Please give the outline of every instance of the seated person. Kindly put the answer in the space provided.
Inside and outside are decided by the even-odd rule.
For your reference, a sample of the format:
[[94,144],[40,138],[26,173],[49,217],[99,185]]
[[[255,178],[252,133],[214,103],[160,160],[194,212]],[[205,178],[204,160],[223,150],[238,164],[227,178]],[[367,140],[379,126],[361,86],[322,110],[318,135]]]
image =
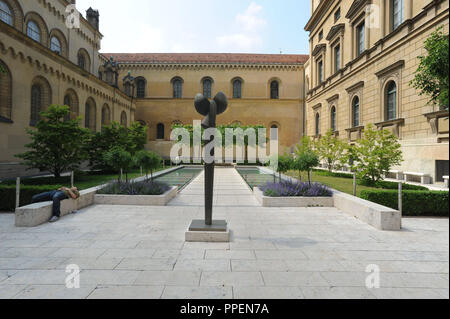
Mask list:
[[74,201],[80,197],[80,194],[77,187],[67,188],[68,187],[63,187],[57,190],[44,193],[35,195],[32,198],[32,203],[35,203],[49,201],[53,201],[52,217],[49,222],[53,223],[57,221],[60,217],[61,212],[60,211],[60,202],[71,197]]

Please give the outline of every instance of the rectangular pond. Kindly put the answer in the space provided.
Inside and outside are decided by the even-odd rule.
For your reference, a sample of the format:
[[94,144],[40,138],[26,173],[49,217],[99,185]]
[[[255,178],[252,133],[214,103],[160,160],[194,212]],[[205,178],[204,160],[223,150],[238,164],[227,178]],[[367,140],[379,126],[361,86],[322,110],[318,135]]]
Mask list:
[[252,189],[255,187],[260,187],[267,183],[268,182],[277,182],[280,180],[277,176],[272,173],[269,173],[259,169],[258,167],[237,167],[236,169],[238,172]]
[[203,167],[183,167],[179,169],[157,177],[154,180],[165,183],[171,186],[178,186],[179,190],[182,190],[186,186],[194,179],[203,171]]

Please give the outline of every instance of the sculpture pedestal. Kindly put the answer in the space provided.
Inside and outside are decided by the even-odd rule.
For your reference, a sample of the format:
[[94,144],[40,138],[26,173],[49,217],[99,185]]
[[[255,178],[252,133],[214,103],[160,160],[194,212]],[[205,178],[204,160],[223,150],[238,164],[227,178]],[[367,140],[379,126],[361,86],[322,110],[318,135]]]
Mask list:
[[212,225],[206,225],[204,220],[193,220],[188,230],[185,235],[185,242],[230,242],[230,232],[226,221],[223,220],[213,221]]

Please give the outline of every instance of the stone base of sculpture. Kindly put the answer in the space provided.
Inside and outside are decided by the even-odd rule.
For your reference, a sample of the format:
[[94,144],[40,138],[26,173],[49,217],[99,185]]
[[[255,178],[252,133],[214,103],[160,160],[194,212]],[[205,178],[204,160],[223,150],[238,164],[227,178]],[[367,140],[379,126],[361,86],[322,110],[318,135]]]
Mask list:
[[212,225],[206,225],[204,220],[193,220],[188,230],[185,235],[185,242],[230,242],[230,231],[227,222],[223,220],[219,220],[213,221]]

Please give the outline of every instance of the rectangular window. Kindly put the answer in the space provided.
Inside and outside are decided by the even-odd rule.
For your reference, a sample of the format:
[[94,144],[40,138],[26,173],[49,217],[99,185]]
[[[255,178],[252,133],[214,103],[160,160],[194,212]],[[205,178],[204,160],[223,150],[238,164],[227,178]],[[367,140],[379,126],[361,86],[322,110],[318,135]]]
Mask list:
[[320,85],[323,81],[323,61],[319,61],[318,64],[318,77],[319,83]]
[[334,53],[335,59],[334,57],[335,68],[335,72],[339,71],[341,67],[341,52],[340,45],[336,45],[334,49]]
[[318,38],[319,36],[319,41],[323,39],[323,31],[322,29],[319,33]]
[[357,54],[358,56],[362,54],[365,50],[365,23],[363,22],[356,28],[357,42]]
[[340,8],[338,8],[335,13],[334,15],[334,19],[336,23],[340,18],[341,16],[341,12]]
[[392,19],[393,23],[392,24],[393,30],[397,29],[401,24],[403,21],[403,1],[401,0],[392,0]]

